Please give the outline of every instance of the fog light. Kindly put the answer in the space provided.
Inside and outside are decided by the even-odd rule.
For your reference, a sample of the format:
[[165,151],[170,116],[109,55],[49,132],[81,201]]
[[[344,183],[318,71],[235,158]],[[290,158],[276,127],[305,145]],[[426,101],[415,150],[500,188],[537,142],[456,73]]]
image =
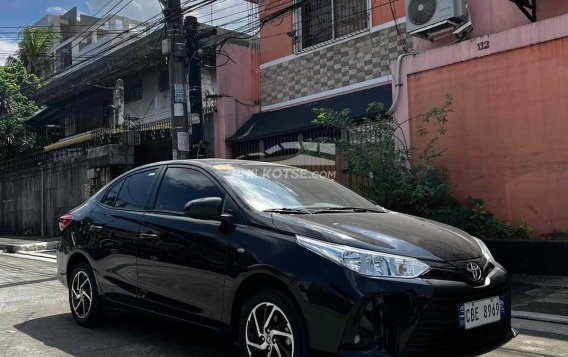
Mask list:
[[359,334],[358,334],[354,336],[354,341],[353,339],[354,344],[359,344],[361,340],[361,338]]

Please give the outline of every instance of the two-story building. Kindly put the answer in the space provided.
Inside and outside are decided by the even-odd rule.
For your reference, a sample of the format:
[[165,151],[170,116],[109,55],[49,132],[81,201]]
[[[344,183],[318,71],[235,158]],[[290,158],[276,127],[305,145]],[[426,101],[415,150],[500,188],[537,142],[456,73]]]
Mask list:
[[[430,41],[418,38],[413,39],[414,55],[404,58],[401,69],[399,102],[395,114],[399,121],[404,121],[428,110],[441,102],[447,93],[454,97],[454,111],[450,116],[446,135],[440,139],[439,146],[447,150],[438,162],[447,169],[456,194],[462,199],[470,195],[484,200],[488,209],[507,220],[524,220],[540,234],[568,231],[568,190],[564,187],[568,174],[568,143],[563,136],[567,126],[568,104],[565,99],[568,85],[568,2],[560,0],[539,1],[503,0],[469,0],[458,2],[467,5],[468,17],[471,24],[470,35],[462,40],[452,36]],[[417,133],[418,123],[411,121],[406,129],[414,145],[422,145],[426,142]]]
[[[97,49],[98,56],[79,57],[70,67],[62,68],[34,94],[37,102],[44,108],[26,122],[50,141],[42,150],[0,164],[0,233],[58,235],[57,218],[82,202],[110,180],[131,167],[172,158],[171,119],[171,89],[166,56],[162,53],[162,41],[165,37],[165,29],[159,23],[148,31],[140,32],[122,31],[114,36],[111,46],[103,45]],[[191,118],[191,124],[203,124],[203,138],[200,156],[215,157],[226,155],[226,138],[232,135],[238,127],[257,110],[255,57],[255,38],[241,39],[244,35],[219,28],[217,37],[224,39],[223,56],[215,56],[213,51],[201,55],[201,85],[186,88],[186,93],[202,93],[204,112]],[[84,36],[91,37],[89,32],[83,30],[74,38],[69,38],[69,43],[81,44]],[[183,99],[191,107],[198,96],[184,95]]]
[[[318,138],[339,135],[335,132],[315,127],[313,109],[318,107],[339,109],[350,108],[356,117],[364,114],[370,102],[381,102],[388,108],[392,102],[392,83],[391,62],[412,46],[412,40],[405,33],[404,1],[374,0],[312,0],[301,2],[285,15],[265,23],[260,32],[260,93],[261,111],[253,116],[231,139],[234,157],[275,161],[309,168],[318,171],[341,170],[341,164],[335,153],[335,145],[318,143]],[[261,19],[294,4],[290,1],[269,0],[259,3],[259,15]]]
[[[568,108],[564,99],[567,81],[568,2],[560,0],[539,1],[531,0],[329,0],[290,1],[266,0],[258,3],[261,18],[292,5],[294,11],[267,23],[260,32],[261,111],[244,124],[231,139],[233,157],[284,162],[318,170],[319,165],[333,165],[335,149],[332,144],[325,146],[313,138],[339,134],[326,132],[313,126],[313,108],[324,107],[337,109],[350,108],[354,116],[362,115],[369,102],[381,102],[392,109],[398,121],[405,122],[404,131],[411,145],[423,146],[426,139],[417,135],[418,123],[407,121],[443,102],[445,95],[453,95],[455,108],[439,145],[447,150],[438,163],[447,168],[456,195],[462,199],[471,196],[484,200],[488,208],[503,219],[527,221],[540,234],[568,230],[568,192],[563,187],[568,174],[568,145],[563,138]],[[336,155],[336,169],[343,167]]]
[[99,50],[104,46],[109,46],[113,44],[125,30],[129,30],[133,32],[139,31],[141,22],[124,16],[113,14],[109,14],[103,17],[88,16],[84,14],[80,14],[76,6],[64,13],[60,15],[49,14],[34,23],[31,27],[49,28],[61,36],[61,41],[53,50],[55,62],[54,69],[59,72],[75,63],[88,59],[95,53],[95,49]]

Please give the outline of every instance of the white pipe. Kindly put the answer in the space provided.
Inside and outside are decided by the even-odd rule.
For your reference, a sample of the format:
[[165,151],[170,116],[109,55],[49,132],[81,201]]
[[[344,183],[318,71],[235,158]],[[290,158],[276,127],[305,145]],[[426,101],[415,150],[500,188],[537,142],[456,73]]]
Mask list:
[[403,85],[401,79],[401,72],[402,62],[403,58],[407,56],[413,55],[416,53],[403,53],[398,56],[396,63],[396,67],[395,72],[397,73],[394,79],[396,82],[394,86],[394,90],[395,92],[393,97],[393,101],[390,108],[386,114],[391,116],[395,111],[397,107],[400,94],[400,87]]

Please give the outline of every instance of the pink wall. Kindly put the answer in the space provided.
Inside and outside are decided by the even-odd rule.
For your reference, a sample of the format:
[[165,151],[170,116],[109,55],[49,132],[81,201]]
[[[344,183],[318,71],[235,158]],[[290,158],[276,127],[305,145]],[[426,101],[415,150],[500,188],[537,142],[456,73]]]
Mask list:
[[[564,184],[567,178],[568,147],[564,138],[568,109],[565,104],[567,75],[568,41],[568,14],[428,51],[405,58],[402,67],[400,100],[395,115],[401,123],[441,102],[445,94],[454,94],[455,110],[447,127],[448,132],[440,144],[447,149],[442,164],[447,167],[457,194],[463,199],[468,195],[484,199],[490,209],[504,219],[524,219],[540,233],[547,233],[555,230],[568,231],[568,193]],[[412,144],[421,145],[421,139],[414,134],[416,126],[406,125],[404,129],[413,140]],[[479,51],[477,44],[482,41],[490,41],[489,49]]]
[[[523,14],[515,4],[507,0],[468,0],[468,7],[472,17],[473,27],[472,37],[478,37],[499,32],[530,23],[529,19]],[[568,0],[546,0],[544,1],[537,1],[537,14],[538,20],[544,20],[556,16],[568,13]],[[442,46],[451,43],[454,39],[449,38],[444,41],[438,41],[434,43],[416,38],[414,42],[414,48],[417,50],[425,50]]]
[[230,61],[226,64],[221,66],[227,59],[221,55],[217,59],[217,82],[217,94],[222,97],[217,100],[217,112],[215,116],[215,157],[220,158],[226,158],[230,157],[230,148],[226,142],[226,138],[231,137],[242,124],[251,117],[251,115],[259,111],[258,103],[259,91],[258,87],[259,81],[258,79],[259,73],[254,65],[256,56],[250,48],[230,44],[226,44],[223,48],[234,62]]

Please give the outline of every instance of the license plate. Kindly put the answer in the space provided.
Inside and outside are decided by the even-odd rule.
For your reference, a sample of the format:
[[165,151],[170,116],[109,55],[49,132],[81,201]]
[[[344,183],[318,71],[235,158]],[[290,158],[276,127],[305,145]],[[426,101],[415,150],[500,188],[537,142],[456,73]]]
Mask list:
[[489,298],[465,303],[459,305],[458,309],[459,323],[459,327],[466,330],[499,321],[504,314],[505,308],[504,297],[493,297]]

